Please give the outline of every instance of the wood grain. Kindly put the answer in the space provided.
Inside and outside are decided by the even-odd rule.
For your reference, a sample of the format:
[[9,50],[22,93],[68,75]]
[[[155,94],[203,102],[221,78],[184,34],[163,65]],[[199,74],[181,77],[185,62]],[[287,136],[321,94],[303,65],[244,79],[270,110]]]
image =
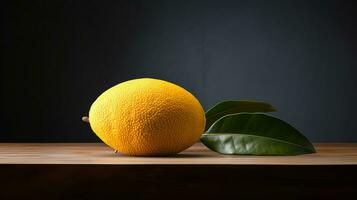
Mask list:
[[200,144],[197,144],[176,156],[168,157],[130,157],[117,154],[105,145],[97,143],[46,143],[38,144],[0,143],[0,177],[1,199],[55,199],[177,199],[310,199],[330,199],[347,198],[357,195],[357,144],[315,144],[318,153],[313,154],[296,156],[235,156],[221,155],[211,151]]
[[0,143],[0,164],[89,164],[112,165],[357,165],[357,143],[329,144],[315,144],[318,153],[295,156],[243,156],[221,155],[208,149],[201,144],[196,144],[185,151],[175,156],[167,157],[131,157],[113,153],[115,152],[105,145],[100,143]]

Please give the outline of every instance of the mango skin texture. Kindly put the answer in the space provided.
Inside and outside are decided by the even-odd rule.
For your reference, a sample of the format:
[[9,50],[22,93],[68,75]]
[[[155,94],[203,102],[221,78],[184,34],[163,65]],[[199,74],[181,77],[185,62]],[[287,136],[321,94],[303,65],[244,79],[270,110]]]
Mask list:
[[176,154],[186,149],[191,146],[199,139],[203,132],[205,127],[205,113],[200,103],[190,92],[179,86],[169,82],[161,80],[149,78],[143,78],[127,81],[119,84],[107,90],[103,93],[95,100],[90,109],[89,116],[91,128],[102,141],[122,154],[141,156],[170,155]]

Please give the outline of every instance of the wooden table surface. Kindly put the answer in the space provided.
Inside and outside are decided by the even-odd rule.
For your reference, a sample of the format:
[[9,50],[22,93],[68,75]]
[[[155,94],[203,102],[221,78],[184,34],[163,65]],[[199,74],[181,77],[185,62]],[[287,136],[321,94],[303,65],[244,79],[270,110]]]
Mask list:
[[326,199],[349,198],[357,195],[357,144],[315,144],[318,153],[295,156],[245,156],[221,155],[209,150],[200,143],[175,156],[167,157],[131,157],[118,154],[102,143],[0,143],[0,177],[1,199],[34,199],[40,197],[44,199],[115,199],[159,199],[168,197],[172,199],[238,199],[267,199],[279,197],[298,199]]
[[102,143],[0,143],[0,164],[84,164],[117,165],[357,165],[357,143],[326,144],[314,144],[318,153],[295,156],[253,156],[221,155],[208,149],[201,144],[197,144],[175,156],[167,157],[130,157],[114,153],[114,151]]

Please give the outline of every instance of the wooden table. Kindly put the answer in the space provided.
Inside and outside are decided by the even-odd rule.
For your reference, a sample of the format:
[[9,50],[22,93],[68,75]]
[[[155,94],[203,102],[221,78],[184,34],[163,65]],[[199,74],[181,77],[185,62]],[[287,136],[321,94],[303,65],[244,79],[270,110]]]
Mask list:
[[103,144],[90,143],[0,143],[0,181],[1,195],[5,197],[29,198],[41,196],[61,199],[66,198],[76,198],[85,199],[94,197],[101,198],[118,198],[123,197],[132,198],[136,197],[149,198],[166,197],[172,199],[191,198],[258,197],[276,197],[276,196],[293,198],[312,197],[338,197],[357,194],[357,144],[315,144],[318,153],[298,156],[239,156],[223,155],[210,151],[201,144],[197,144],[185,151],[173,157],[129,157],[114,153],[114,151]]

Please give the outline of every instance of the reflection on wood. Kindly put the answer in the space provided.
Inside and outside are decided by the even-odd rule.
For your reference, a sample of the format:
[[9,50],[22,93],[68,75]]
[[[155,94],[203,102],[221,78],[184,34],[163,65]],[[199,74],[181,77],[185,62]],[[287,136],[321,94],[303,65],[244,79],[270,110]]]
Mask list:
[[318,153],[295,156],[247,156],[221,155],[208,149],[201,144],[197,144],[175,156],[167,157],[130,157],[114,153],[114,151],[105,145],[100,143],[0,143],[0,164],[102,164],[125,165],[217,165],[357,165],[357,144],[314,144]]

